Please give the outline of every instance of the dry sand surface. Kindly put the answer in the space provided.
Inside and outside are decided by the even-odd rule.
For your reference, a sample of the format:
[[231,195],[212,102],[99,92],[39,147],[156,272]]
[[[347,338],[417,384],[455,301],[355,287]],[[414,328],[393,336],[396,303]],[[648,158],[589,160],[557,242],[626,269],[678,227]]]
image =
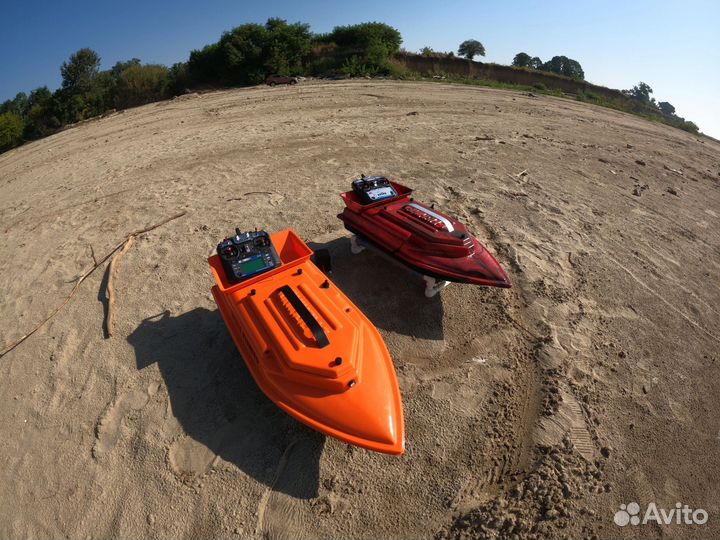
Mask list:
[[[42,321],[69,293],[75,280],[132,232],[184,210],[186,215],[137,238],[117,266],[115,335],[103,337],[105,264],[88,277],[56,317],[0,360],[0,537],[95,537],[416,538],[493,536],[548,537],[720,537],[720,430],[720,144],[628,115],[567,100],[471,87],[427,83],[356,81],[223,91],[152,104],[82,125],[0,155],[1,287],[0,344],[4,348]],[[404,401],[407,447],[404,457],[380,455],[325,438],[289,418],[261,394],[244,366],[213,303],[207,256],[235,226],[275,231],[291,226],[314,247],[326,246],[334,253],[334,280],[380,329],[396,366]],[[420,200],[433,203],[465,222],[507,269],[514,287],[509,291],[454,284],[432,300],[423,297],[423,281],[374,252],[350,255],[348,236],[336,216],[343,204],[338,196],[359,173],[382,173],[411,185]],[[630,501],[672,509],[677,501],[709,512],[706,525],[614,525],[613,514]]]

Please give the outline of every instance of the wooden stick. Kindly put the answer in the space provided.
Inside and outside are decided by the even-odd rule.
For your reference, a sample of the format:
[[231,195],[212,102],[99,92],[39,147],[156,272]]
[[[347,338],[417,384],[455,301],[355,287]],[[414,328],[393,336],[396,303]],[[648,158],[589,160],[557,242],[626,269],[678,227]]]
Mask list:
[[170,217],[154,225],[136,231],[129,234],[128,236],[138,236],[142,234],[146,233],[159,227],[169,222],[179,218],[187,214],[186,210],[181,212]]
[[185,215],[187,211],[183,211],[162,221],[162,222],[134,232],[130,234],[99,261],[95,263],[92,267],[79,277],[69,294],[62,303],[53,310],[50,315],[29,332],[4,349],[0,354],[0,358],[7,354],[31,336],[58,313],[72,298],[77,291],[81,283],[87,278],[100,266],[125,244],[130,236],[136,236],[143,234],[159,227],[171,221],[179,218]]
[[121,258],[128,250],[134,242],[135,236],[130,235],[127,239],[123,247],[116,254],[112,259],[109,266],[107,286],[107,294],[108,302],[107,315],[105,323],[106,333],[106,337],[108,338],[112,336],[114,328],[114,312],[113,308],[115,301],[115,293],[113,285],[113,280],[115,272]]

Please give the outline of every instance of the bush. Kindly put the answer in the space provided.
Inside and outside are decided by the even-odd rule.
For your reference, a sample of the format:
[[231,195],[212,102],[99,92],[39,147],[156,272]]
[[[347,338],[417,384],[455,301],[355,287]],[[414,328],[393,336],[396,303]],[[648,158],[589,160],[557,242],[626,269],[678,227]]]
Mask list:
[[187,65],[187,71],[189,79],[193,85],[204,84],[221,83],[222,79],[226,77],[225,72],[225,62],[221,48],[220,42],[205,46],[202,50],[195,50],[191,51]]
[[532,85],[536,90],[541,91],[546,91],[547,89],[546,85],[542,83],[535,83]]
[[0,115],[0,152],[5,151],[21,144],[24,127],[24,123],[22,117],[13,112],[8,112]]
[[352,25],[335,27],[331,33],[317,37],[318,41],[329,42],[333,42],[340,47],[352,49],[367,50],[374,44],[380,44],[384,46],[388,54],[394,54],[398,51],[402,42],[402,36],[398,30],[386,24],[377,22],[368,22]]
[[386,64],[386,75],[395,78],[407,78],[412,76],[412,74],[406,67],[402,65],[392,61],[388,61]]
[[57,115],[57,102],[53,99],[41,104],[39,103],[32,106],[28,114],[27,122],[24,133],[24,137],[28,139],[36,139],[50,135],[59,129],[63,125]]
[[51,93],[47,87],[43,86],[36,89],[31,92],[29,98],[29,110],[25,120],[26,124],[23,136],[26,139],[35,139],[46,136],[56,131],[62,125],[57,116],[58,104],[55,96]]
[[699,133],[699,129],[697,125],[693,122],[691,121],[683,120],[681,124],[678,126],[679,128],[692,133],[697,134]]
[[23,117],[26,115],[30,107],[30,102],[28,96],[23,92],[18,92],[13,100],[7,100],[0,105],[0,114],[11,112]]
[[134,65],[122,71],[118,77],[115,101],[115,107],[119,109],[132,107],[164,99],[168,96],[169,71],[165,66],[157,65]]
[[191,84],[188,68],[188,64],[184,62],[180,62],[172,65],[168,73],[168,93],[171,95],[181,95],[187,93]]
[[563,56],[555,56],[549,61],[544,63],[540,68],[542,70],[551,72],[578,80],[584,80],[584,72],[580,64],[576,60]]
[[191,52],[187,67],[190,81],[194,84],[229,85],[257,84],[263,81],[268,74],[277,73],[289,75],[303,73],[303,63],[311,51],[311,37],[308,24],[298,23],[290,24],[280,19],[268,19],[265,25],[254,24],[244,24],[224,33],[218,42],[202,49]]
[[101,114],[108,108],[112,106],[112,98],[115,81],[111,73],[107,71],[99,72],[100,58],[95,51],[84,47],[70,56],[69,60],[61,65],[62,86],[54,95],[56,106],[55,113],[62,123],[74,123]]
[[370,66],[363,62],[363,60],[357,55],[353,55],[345,60],[341,68],[341,72],[346,75],[353,77],[368,76],[372,76],[377,74],[378,70],[377,66]]
[[306,68],[306,73],[312,76],[322,76],[334,74],[340,71],[342,64],[336,57],[325,57],[309,62]]

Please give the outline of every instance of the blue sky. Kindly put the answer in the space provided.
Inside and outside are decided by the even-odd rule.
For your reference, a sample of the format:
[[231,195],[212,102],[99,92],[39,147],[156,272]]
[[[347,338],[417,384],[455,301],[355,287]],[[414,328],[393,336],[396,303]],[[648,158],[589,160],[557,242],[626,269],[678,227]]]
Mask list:
[[516,53],[522,51],[546,60],[555,55],[564,55],[579,60],[589,81],[615,88],[629,88],[641,80],[651,85],[656,99],[673,103],[678,114],[696,122],[704,132],[720,139],[720,2],[712,0],[568,1],[510,1],[489,3],[478,0],[444,2],[415,0],[351,2],[307,1],[156,0],[111,2],[101,0],[66,2],[29,0],[5,2],[0,20],[0,101],[13,97],[20,89],[27,92],[43,84],[55,89],[60,83],[59,65],[80,47],[91,47],[102,56],[102,68],[109,68],[117,61],[137,57],[145,62],[169,64],[187,59],[189,51],[217,40],[222,31],[246,22],[263,22],[270,16],[309,23],[314,32],[325,32],[338,25],[375,20],[391,24],[402,32],[405,48],[414,52],[426,45],[438,50],[456,50],[459,43],[468,38],[479,39],[488,51],[485,61],[509,64]]

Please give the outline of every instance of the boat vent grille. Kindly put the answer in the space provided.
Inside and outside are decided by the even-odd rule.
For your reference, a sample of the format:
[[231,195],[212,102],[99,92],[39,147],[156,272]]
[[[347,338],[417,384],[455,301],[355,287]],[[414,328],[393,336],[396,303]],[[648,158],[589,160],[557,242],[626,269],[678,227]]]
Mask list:
[[444,222],[441,220],[415,206],[410,205],[406,205],[402,208],[405,212],[414,217],[438,230],[446,230],[447,228]]

